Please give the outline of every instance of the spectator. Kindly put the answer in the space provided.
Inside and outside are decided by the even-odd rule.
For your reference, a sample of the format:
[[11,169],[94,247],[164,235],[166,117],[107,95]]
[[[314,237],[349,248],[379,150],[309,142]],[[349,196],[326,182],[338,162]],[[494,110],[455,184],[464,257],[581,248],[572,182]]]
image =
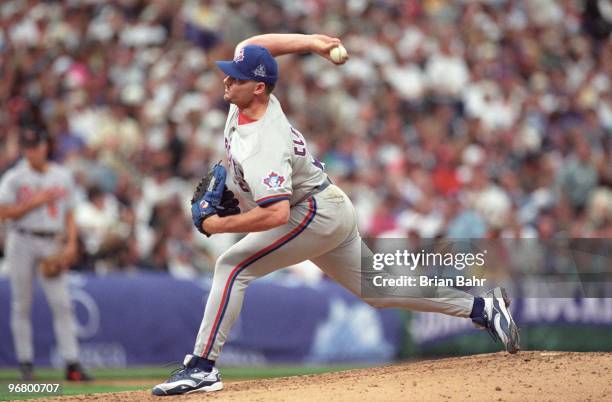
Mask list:
[[575,153],[568,162],[559,170],[558,179],[561,194],[568,197],[570,203],[577,212],[582,211],[586,205],[589,196],[596,186],[598,181],[598,176],[591,160],[591,149],[588,143],[583,140],[576,140]]
[[131,231],[130,226],[122,220],[120,205],[112,193],[105,193],[98,187],[94,186],[88,189],[87,200],[78,205],[75,212],[75,219],[88,261],[93,264],[96,271],[102,273],[115,268],[120,269],[126,267],[125,255],[129,246],[127,241]]
[[[26,122],[45,123],[54,140],[54,157],[68,165],[82,185],[99,187],[108,203],[96,201],[103,214],[119,209],[119,220],[131,227],[124,265],[143,260],[157,269],[197,274],[209,264],[198,264],[202,244],[186,228],[189,222],[187,204],[193,183],[226,152],[219,138],[225,117],[224,90],[211,61],[230,57],[237,41],[256,32],[321,30],[341,37],[352,58],[340,68],[305,55],[280,57],[281,73],[290,76],[275,90],[291,120],[307,134],[314,153],[354,199],[364,237],[407,232],[422,236],[536,236],[537,231],[548,236],[554,220],[554,236],[609,236],[612,134],[612,46],[609,14],[601,1],[464,1],[292,2],[277,0],[255,3],[237,1],[59,2],[6,0],[0,6],[0,173],[17,160],[16,131]],[[87,214],[97,211],[91,199],[81,200]]]

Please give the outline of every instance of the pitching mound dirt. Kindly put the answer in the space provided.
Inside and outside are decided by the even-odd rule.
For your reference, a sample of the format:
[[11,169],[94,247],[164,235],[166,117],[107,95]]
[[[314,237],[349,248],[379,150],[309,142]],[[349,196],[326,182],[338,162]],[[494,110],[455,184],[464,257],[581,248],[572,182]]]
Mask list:
[[178,401],[275,401],[409,401],[432,400],[513,401],[612,401],[612,353],[542,352],[528,351],[513,355],[501,353],[407,363],[384,367],[353,370],[328,374],[290,377],[229,383],[223,391],[206,394],[197,394],[174,397],[153,397],[145,391],[63,397],[53,401]]

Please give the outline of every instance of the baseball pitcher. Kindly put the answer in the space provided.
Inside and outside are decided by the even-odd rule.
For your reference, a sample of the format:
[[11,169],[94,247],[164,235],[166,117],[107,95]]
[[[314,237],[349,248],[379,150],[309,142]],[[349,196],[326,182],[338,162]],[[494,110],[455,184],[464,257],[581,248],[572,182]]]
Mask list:
[[[329,276],[361,298],[361,238],[358,231],[355,209],[346,194],[330,181],[319,162],[310,154],[303,134],[288,121],[277,98],[272,93],[280,72],[273,56],[295,53],[313,52],[333,62],[329,51],[341,44],[340,40],[323,35],[268,34],[253,37],[238,44],[232,61],[218,61],[217,66],[226,74],[224,99],[231,104],[224,131],[226,167],[218,164],[197,188],[192,201],[192,218],[199,231],[208,236],[218,233],[249,233],[245,237],[222,254],[216,262],[213,283],[193,352],[187,355],[181,368],[165,382],[154,387],[152,393],[158,396],[221,390],[223,386],[215,364],[232,326],[240,312],[245,290],[251,281],[284,267],[309,259]],[[507,308],[507,300],[501,288],[495,288],[480,298],[452,289],[444,289],[434,298],[419,297],[365,300],[376,307],[397,307],[420,311],[432,311],[471,319],[503,342],[509,353],[518,351],[518,332]],[[237,192],[241,195],[240,208],[234,196]]]
[[46,134],[42,130],[24,129],[20,141],[24,157],[3,175],[0,184],[0,219],[9,221],[5,252],[11,284],[11,327],[16,353],[23,381],[33,380],[33,347],[31,313],[34,279],[38,276],[52,312],[56,340],[61,354],[66,363],[66,379],[70,381],[91,380],[90,376],[84,372],[79,362],[79,352],[76,335],[76,330],[65,272],[77,258],[77,230],[72,216],[74,185],[69,170],[47,160],[48,142]]

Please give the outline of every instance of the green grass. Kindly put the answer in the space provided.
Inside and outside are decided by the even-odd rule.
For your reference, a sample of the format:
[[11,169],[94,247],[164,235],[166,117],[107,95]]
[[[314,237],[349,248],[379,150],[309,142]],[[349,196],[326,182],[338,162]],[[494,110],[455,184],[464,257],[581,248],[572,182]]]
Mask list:
[[[157,380],[163,381],[174,367],[138,367],[136,368],[101,369],[91,370],[92,375],[97,379],[93,383],[63,383],[64,372],[60,370],[45,368],[35,368],[36,383],[45,383],[62,382],[63,386],[63,395],[74,395],[128,391],[135,390],[148,390]],[[355,368],[355,366],[326,366],[322,367],[308,366],[273,366],[269,367],[235,367],[221,368],[222,375],[224,380],[233,381],[301,375],[316,374],[346,370]],[[7,400],[20,400],[53,397],[50,395],[24,395],[8,394],[7,384],[19,382],[19,371],[14,369],[0,370],[0,401]],[[136,382],[142,380],[143,385],[121,385],[103,384],[104,381],[119,381],[132,380]]]
[[41,394],[9,394],[7,389],[2,383],[0,390],[0,401],[13,400],[27,400],[41,398],[50,398],[62,396],[77,395],[101,393],[118,392],[136,390],[143,390],[148,389],[151,387],[143,386],[127,386],[129,385],[122,386],[100,385],[91,384],[86,386],[74,385],[64,385],[61,395]]
[[[342,371],[355,368],[356,366],[267,366],[263,367],[221,367],[220,369],[224,378],[234,380],[239,380],[313,374]],[[135,368],[125,368],[99,369],[91,370],[92,375],[98,380],[114,380],[164,378],[172,371],[173,367],[137,367]],[[48,368],[35,368],[35,376],[38,382],[45,380],[63,380],[64,371]],[[0,370],[0,382],[15,381],[19,379],[19,372],[15,369]]]

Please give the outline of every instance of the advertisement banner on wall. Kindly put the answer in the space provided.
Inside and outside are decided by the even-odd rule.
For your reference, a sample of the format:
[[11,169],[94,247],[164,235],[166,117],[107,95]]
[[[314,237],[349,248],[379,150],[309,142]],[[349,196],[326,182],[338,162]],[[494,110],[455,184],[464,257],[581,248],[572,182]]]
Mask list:
[[[220,359],[221,364],[229,365],[298,364],[302,363],[315,364],[346,362],[384,362],[392,360],[397,354],[402,340],[403,325],[396,311],[374,309],[332,282],[323,281],[314,285],[275,282],[260,280],[251,284],[247,290],[241,314],[231,332]],[[210,278],[197,281],[178,280],[167,275],[141,273],[109,275],[101,277],[73,274],[70,278],[70,290],[78,323],[78,336],[81,347],[81,359],[88,367],[122,367],[132,365],[162,364],[181,360],[184,355],[192,351],[210,288]],[[35,365],[60,367],[62,362],[55,345],[51,313],[40,287],[36,285],[32,311]],[[5,278],[0,281],[0,366],[15,366],[16,362],[10,328],[10,284]]]
[[[592,351],[612,350],[612,298],[515,298],[512,302],[510,310],[521,331],[521,348],[525,350],[559,350]],[[464,355],[498,351],[500,346],[489,341],[485,331],[475,331],[471,321],[433,313],[411,313],[407,317],[408,342],[403,345],[401,356]],[[514,289],[519,289],[521,285],[517,285]]]

